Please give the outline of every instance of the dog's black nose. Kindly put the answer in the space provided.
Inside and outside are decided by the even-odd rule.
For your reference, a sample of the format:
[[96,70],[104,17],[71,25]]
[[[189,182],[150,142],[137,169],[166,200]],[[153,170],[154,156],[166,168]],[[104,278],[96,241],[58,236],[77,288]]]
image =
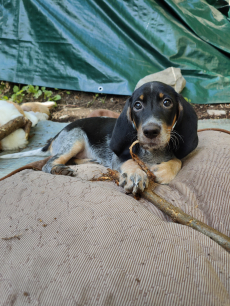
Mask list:
[[152,125],[149,125],[143,128],[143,132],[146,137],[152,139],[156,137],[160,134],[161,128],[161,127],[155,124],[150,124]]

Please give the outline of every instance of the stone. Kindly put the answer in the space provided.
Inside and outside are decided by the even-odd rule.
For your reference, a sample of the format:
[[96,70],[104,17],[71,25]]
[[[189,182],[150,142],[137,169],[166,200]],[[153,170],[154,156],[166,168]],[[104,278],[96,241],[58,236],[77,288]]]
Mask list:
[[212,115],[217,116],[226,115],[226,111],[224,110],[220,110],[208,109],[207,112],[210,116],[214,116]]
[[186,80],[184,78],[181,73],[181,69],[179,68],[170,67],[164,70],[153,74],[148,75],[143,78],[139,80],[135,88],[136,89],[140,87],[144,84],[153,81],[158,81],[164,83],[173,87],[175,91],[179,93],[182,91],[186,84]]

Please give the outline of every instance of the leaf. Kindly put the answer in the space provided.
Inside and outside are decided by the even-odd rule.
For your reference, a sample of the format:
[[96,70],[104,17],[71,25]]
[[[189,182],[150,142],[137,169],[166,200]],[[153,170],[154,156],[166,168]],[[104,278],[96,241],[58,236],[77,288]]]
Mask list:
[[44,92],[46,89],[46,87],[41,87],[41,90]]
[[27,91],[29,87],[29,85],[25,85],[27,86],[23,86],[21,90],[22,91]]
[[11,96],[11,100],[12,98],[14,102],[17,96],[16,95],[16,94],[14,94]]
[[2,99],[4,100],[8,100],[10,99],[6,96],[3,96]]
[[59,95],[57,95],[53,97],[53,100],[56,101],[61,99],[61,96]]
[[38,98],[42,95],[42,91],[40,90],[38,90],[33,96],[37,99]]
[[52,91],[45,91],[44,94],[45,98],[48,97],[50,97],[52,95]]
[[66,92],[69,96],[70,92],[70,91],[66,91]]
[[27,92],[30,93],[35,93],[35,89],[33,85],[28,85]]
[[15,85],[13,88],[13,92],[16,93],[19,91],[19,87]]

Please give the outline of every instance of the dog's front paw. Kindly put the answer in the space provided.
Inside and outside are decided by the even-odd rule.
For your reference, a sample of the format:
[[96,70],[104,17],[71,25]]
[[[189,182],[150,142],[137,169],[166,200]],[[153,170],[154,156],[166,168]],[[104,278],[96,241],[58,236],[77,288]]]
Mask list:
[[132,160],[128,160],[122,165],[121,170],[119,185],[123,187],[127,193],[131,193],[136,194],[144,191],[145,188],[148,187],[148,178],[145,172],[141,170],[139,166]]
[[72,176],[76,176],[77,174],[78,173],[69,167],[61,164],[56,164],[58,165],[53,166],[51,170],[51,174],[58,175]]
[[152,171],[156,178],[155,181],[158,183],[163,184],[167,184],[174,179],[177,174],[181,168],[182,164],[182,162],[178,159],[175,158],[167,162],[162,162],[161,164],[152,166],[150,169]]

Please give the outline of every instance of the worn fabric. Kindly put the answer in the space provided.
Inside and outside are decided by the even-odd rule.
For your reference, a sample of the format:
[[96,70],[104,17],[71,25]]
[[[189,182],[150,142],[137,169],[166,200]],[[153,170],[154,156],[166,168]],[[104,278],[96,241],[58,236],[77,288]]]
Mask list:
[[[160,211],[146,200],[137,201],[112,182],[91,182],[90,178],[100,175],[107,170],[103,166],[83,164],[75,167],[78,171],[78,176],[74,178],[50,175],[39,171],[24,170],[0,182],[0,305],[163,305],[230,305],[230,254],[206,236],[188,227],[174,223]],[[155,192],[186,212],[229,236],[230,196],[230,164],[229,160],[230,136],[226,133],[206,131],[199,134],[200,142],[197,150],[184,160],[182,169],[169,186],[158,185]]]

